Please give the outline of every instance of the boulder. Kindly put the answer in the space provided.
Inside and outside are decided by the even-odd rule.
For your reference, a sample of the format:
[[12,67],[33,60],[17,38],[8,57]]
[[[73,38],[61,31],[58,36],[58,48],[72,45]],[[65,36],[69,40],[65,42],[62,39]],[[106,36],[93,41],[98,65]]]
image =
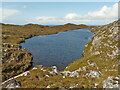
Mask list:
[[65,71],[61,73],[65,76],[74,77],[79,77],[79,73],[76,71],[71,71],[73,72],[69,71]]
[[64,76],[69,76],[71,72],[69,71],[66,71],[62,72]]
[[69,76],[72,77],[79,77],[79,73],[76,71],[72,71],[74,72],[71,72]]
[[89,73],[86,74],[87,77],[95,78],[99,78],[100,77],[100,73],[96,71],[90,70]]
[[56,73],[58,73],[57,68],[56,66],[52,66],[53,71]]
[[109,77],[103,81],[103,88],[120,88],[120,87],[119,83],[120,77],[116,76],[116,77],[111,76]]
[[1,86],[4,88],[19,88],[21,86],[20,83],[19,84],[16,80],[12,79],[8,81]]

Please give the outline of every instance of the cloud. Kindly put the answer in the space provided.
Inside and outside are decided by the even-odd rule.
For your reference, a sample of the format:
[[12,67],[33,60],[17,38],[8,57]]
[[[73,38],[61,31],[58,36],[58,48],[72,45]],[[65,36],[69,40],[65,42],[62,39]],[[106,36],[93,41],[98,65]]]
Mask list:
[[25,5],[21,8],[27,8],[27,6]]
[[62,23],[70,23],[68,22],[73,23],[79,23],[94,24],[104,24],[109,23],[113,21],[118,19],[118,3],[115,3],[113,6],[109,7],[108,6],[104,6],[97,11],[95,11],[89,12],[83,15],[80,15],[76,13],[69,13],[63,17],[55,17],[51,16],[45,17],[46,16],[42,17],[44,16],[40,17],[36,17],[35,20],[38,20],[35,22],[46,24],[47,22],[47,24]]
[[114,4],[112,7],[104,6],[98,11],[90,12],[89,11],[88,16],[90,16],[91,18],[95,17],[93,18],[100,19],[113,19],[118,18],[118,3]]
[[48,17],[43,16],[41,17],[35,17],[34,19],[34,23],[38,23],[47,24],[45,23],[50,24],[57,23],[55,24],[62,23],[66,20],[63,19],[65,18],[59,17],[48,16]]
[[80,16],[75,13],[69,13],[71,14],[67,14],[65,17],[66,20],[72,20],[70,19],[80,18],[78,17]]
[[54,20],[59,18],[55,17],[50,16],[46,17],[42,16],[44,17],[36,17],[37,20],[41,20],[43,21],[50,20]]
[[0,21],[1,21],[5,20],[14,15],[19,13],[21,11],[14,9],[10,9],[0,8],[0,13],[2,13],[0,17]]

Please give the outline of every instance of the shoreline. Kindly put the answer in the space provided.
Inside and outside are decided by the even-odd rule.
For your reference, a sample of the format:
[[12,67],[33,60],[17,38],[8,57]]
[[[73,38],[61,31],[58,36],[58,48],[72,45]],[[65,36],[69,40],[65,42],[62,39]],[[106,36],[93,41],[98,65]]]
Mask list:
[[[28,72],[33,69],[35,66],[33,66],[33,62],[31,62],[31,66],[27,68],[24,72],[10,78],[1,83],[2,86],[4,84],[10,81],[10,80],[16,79],[17,77],[24,75],[24,73]],[[58,70],[60,72],[64,71],[69,65],[72,64],[74,61],[78,60],[77,58],[76,60],[74,60],[72,63],[70,63],[63,70]],[[21,44],[21,43],[25,43],[25,40],[29,39],[34,37],[37,37],[37,36],[30,37],[25,39],[23,42],[20,43]],[[82,52],[82,57],[78,59],[80,59],[82,58],[85,56],[83,55],[84,50],[83,50],[83,52]],[[91,29],[90,28],[88,28],[91,33]],[[50,67],[46,67],[46,66],[44,66],[45,68],[50,68]],[[67,30],[67,31],[63,31],[64,32],[70,31],[70,30]],[[62,32],[59,32],[55,34],[58,34]],[[38,35],[38,36],[43,36],[43,35]],[[23,47],[20,44],[21,48]],[[77,29],[73,29],[73,30],[77,30]],[[49,34],[49,35],[53,35],[53,34]],[[32,60],[33,60],[33,56],[32,56]],[[93,38],[91,38],[91,41]],[[85,49],[85,46],[84,46],[84,49]],[[94,37],[94,35],[92,37]],[[90,41],[88,42],[89,43]],[[85,44],[86,45],[87,43]],[[28,52],[27,50],[26,51]],[[71,30],[72,31],[72,30]],[[25,49],[26,49],[26,48]],[[29,52],[30,53],[30,52]],[[32,55],[32,54],[31,54]],[[52,67],[52,66],[51,67]]]
[[[79,58],[73,61],[73,62],[84,57],[83,53],[85,48],[85,45],[91,41],[94,36],[93,34],[92,36],[87,39],[92,39],[84,45],[82,53],[81,52],[82,57]],[[65,32],[77,30],[81,30],[79,29],[72,29],[74,30],[70,30],[59,32],[54,34],[50,34],[48,35],[53,35],[62,33],[63,32],[64,33]],[[25,43],[26,40],[29,39],[36,37],[43,36],[49,36],[47,35],[37,35],[39,36],[34,36],[26,39],[21,43]],[[32,61],[32,63],[32,65],[25,71],[30,70],[36,65],[33,65],[33,63]],[[65,69],[68,65],[72,63],[72,62],[68,64],[64,69],[58,71],[62,71],[65,70]],[[91,29],[89,28],[85,28],[88,29],[91,33]],[[49,68],[49,66],[45,66],[43,67]],[[21,44],[20,42],[20,46],[22,47]],[[29,52],[29,51],[25,50],[28,52]],[[31,54],[32,55],[32,53],[30,51]],[[33,56],[32,59],[33,62],[33,60]],[[42,65],[41,63],[40,65]],[[52,67],[51,65],[50,67]],[[26,48],[25,47],[25,49],[26,49]]]
[[[55,65],[53,69],[53,67],[48,68],[40,66],[39,65],[34,67],[33,69],[27,72],[24,72],[21,77],[21,75],[14,79],[12,80],[20,83],[19,87],[22,88],[65,88],[84,88],[119,88],[119,80],[120,76],[118,73],[118,56],[119,54],[117,53],[118,49],[117,50],[118,40],[118,36],[117,38],[118,32],[118,27],[120,21],[116,21],[112,23],[107,25],[96,27],[90,30],[94,33],[94,36],[91,41],[87,43],[84,49],[83,56],[84,54],[84,57],[79,59],[68,65],[64,71],[60,72],[55,72],[57,71],[57,67],[55,70]],[[6,82],[6,85],[11,85],[12,84],[8,82],[8,84]]]
[[65,71],[69,65],[80,59],[84,58],[85,57],[84,54],[85,49],[87,44],[88,44],[94,39],[95,33],[91,31],[92,29],[92,28],[88,30],[94,34],[90,37],[92,39],[84,45],[84,48],[82,54],[81,52],[82,56],[82,57],[73,61],[73,62],[67,65],[64,70],[61,71]]
[[[15,43],[20,46],[22,46],[20,44],[25,42],[25,40],[29,39],[36,36],[48,35],[57,34],[61,32],[65,32],[70,30],[81,29],[93,28],[95,26],[90,26],[78,25],[70,24],[67,24],[58,26],[53,26],[47,27],[49,26],[45,27],[47,26],[42,26],[38,25],[37,26],[38,28],[42,27],[41,28],[40,31],[35,31],[35,30],[33,27],[34,31],[30,32],[30,34],[28,35],[23,36],[25,37],[19,37],[21,38],[18,42],[16,41]],[[29,52],[25,50],[27,49],[23,50],[24,48],[21,47],[20,50],[22,50],[26,53],[30,54],[31,58],[30,62],[29,60],[29,65],[28,63],[26,67],[28,68],[24,69],[24,71],[22,73],[26,71],[27,70],[29,70],[32,66],[32,62],[33,64],[32,59],[33,58],[30,52]],[[21,26],[17,25],[11,25],[7,24],[9,25],[3,24],[2,26],[6,27],[7,25],[8,28],[11,27],[9,28],[14,27],[27,28],[29,31],[28,27],[29,25]],[[12,42],[10,44],[8,41],[7,44],[13,45]],[[44,27],[45,30],[41,30],[43,27]],[[33,33],[35,32],[40,32],[38,33]],[[3,42],[5,45],[6,43],[4,43],[4,40]],[[53,29],[51,32],[52,27]],[[4,34],[2,35],[6,36]],[[18,76],[20,74],[19,72]],[[32,29],[31,27],[29,28]],[[20,35],[19,32],[18,34]],[[31,25],[30,23],[30,27]],[[32,25],[34,26],[34,24]],[[3,31],[4,32],[4,28]],[[36,28],[36,25],[35,26]],[[24,30],[23,31],[24,33]],[[54,31],[55,30],[57,31]]]

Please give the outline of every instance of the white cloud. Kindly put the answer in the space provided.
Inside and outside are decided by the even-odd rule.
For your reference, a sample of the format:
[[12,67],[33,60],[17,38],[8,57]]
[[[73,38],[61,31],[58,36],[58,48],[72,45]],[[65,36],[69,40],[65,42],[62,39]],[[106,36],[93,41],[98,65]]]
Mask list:
[[27,8],[27,6],[25,5],[21,8]]
[[75,19],[76,18],[80,18],[78,17],[80,16],[75,13],[70,13],[66,15],[65,18],[67,20]]
[[14,9],[10,9],[0,8],[0,13],[2,13],[0,17],[0,21],[2,21],[8,19],[9,17],[14,15],[20,12],[19,10]]
[[52,20],[59,19],[57,17],[47,16],[49,17],[42,16],[44,17],[36,17],[37,20],[41,20],[44,21],[48,20]]
[[89,11],[88,16],[90,16],[91,18],[95,17],[93,18],[100,19],[113,19],[118,18],[118,3],[114,4],[112,7],[104,6],[98,11],[90,12]]
[[104,24],[109,23],[113,21],[118,19],[118,3],[114,4],[114,5],[110,7],[106,6],[104,6],[97,11],[95,11],[89,12],[84,15],[79,15],[75,13],[70,13],[66,15],[63,17],[55,17],[51,16],[45,17],[36,17],[35,19],[40,23],[46,24],[47,22],[47,24],[62,23],[70,23],[68,22],[73,23],[79,23],[94,24]]

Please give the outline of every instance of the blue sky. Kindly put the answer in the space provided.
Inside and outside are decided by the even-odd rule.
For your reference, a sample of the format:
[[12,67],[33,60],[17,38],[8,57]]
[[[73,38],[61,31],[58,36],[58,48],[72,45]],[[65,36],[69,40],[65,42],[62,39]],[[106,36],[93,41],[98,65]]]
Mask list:
[[3,14],[2,21],[3,23],[20,24],[34,23],[41,24],[63,24],[67,23],[84,24],[106,24],[111,22],[117,19],[117,4],[114,2],[15,2],[4,2],[2,6],[2,10]]

